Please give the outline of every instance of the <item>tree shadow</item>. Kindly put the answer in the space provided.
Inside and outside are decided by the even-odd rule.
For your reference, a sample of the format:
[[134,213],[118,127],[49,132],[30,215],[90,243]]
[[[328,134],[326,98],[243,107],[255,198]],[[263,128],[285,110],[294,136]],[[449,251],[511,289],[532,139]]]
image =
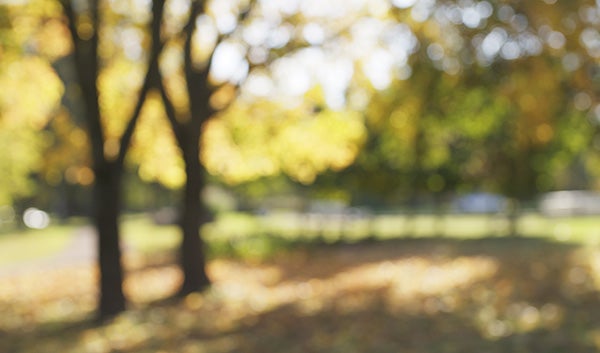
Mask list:
[[[505,237],[466,239],[458,239],[435,237],[423,237],[419,238],[399,238],[383,240],[368,239],[350,243],[342,241],[329,243],[318,240],[298,242],[289,247],[296,250],[271,259],[283,273],[283,277],[290,280],[307,280],[313,278],[328,277],[357,266],[374,263],[419,257],[430,259],[434,261],[466,256],[487,256],[497,260],[505,270],[513,275],[526,275],[531,266],[537,266],[539,271],[551,271],[568,261],[571,253],[580,247],[574,244],[557,242],[543,238]],[[545,256],[558,257],[559,263],[554,264],[544,260]]]
[[[596,314],[600,308],[594,261],[589,251],[575,245],[534,238],[490,238],[471,240],[459,240],[443,238],[402,239],[302,246],[259,263],[236,261],[228,273],[216,276],[214,290],[179,301],[139,307],[101,328],[85,322],[59,327],[39,327],[17,335],[0,345],[15,352],[84,351],[92,338],[104,343],[104,351],[137,353],[162,351],[219,352],[504,352],[596,352],[600,344],[600,318]],[[266,268],[277,275],[267,281],[251,277]],[[247,300],[251,295],[253,300],[271,302],[259,306]],[[130,338],[136,340],[135,344],[122,344]],[[0,341],[10,336],[0,333]]]
[[354,287],[338,292],[336,296],[315,304],[310,296],[245,319],[235,329],[218,335],[236,344],[232,346],[214,346],[214,351],[231,352],[522,352],[597,352],[600,336],[600,318],[595,314],[600,308],[600,300],[594,281],[594,270],[582,260],[582,250],[574,245],[548,241],[543,239],[509,238],[458,240],[433,238],[429,239],[405,239],[381,242],[331,245],[317,248],[294,259],[279,259],[276,264],[282,271],[281,282],[326,280],[371,264],[385,264],[412,259],[427,259],[433,271],[442,271],[441,277],[452,274],[453,268],[443,273],[444,264],[462,259],[485,258],[498,265],[491,274],[437,292],[417,291],[409,300],[400,297],[397,304],[394,292],[402,291],[393,284],[376,287]]

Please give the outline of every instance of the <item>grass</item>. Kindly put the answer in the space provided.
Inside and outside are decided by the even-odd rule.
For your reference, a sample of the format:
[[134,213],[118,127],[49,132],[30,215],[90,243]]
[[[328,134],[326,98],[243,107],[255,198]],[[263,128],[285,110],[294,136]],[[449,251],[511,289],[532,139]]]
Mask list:
[[[214,222],[205,226],[203,233],[208,245],[209,255],[213,257],[227,256],[257,258],[266,257],[296,244],[315,243],[355,242],[367,239],[380,240],[402,237],[447,237],[457,239],[466,239],[506,235],[509,227],[506,217],[479,215],[441,215],[422,214],[410,217],[405,215],[381,215],[370,218],[343,219],[338,217],[309,216],[286,212],[274,212],[264,216],[255,216],[250,214],[230,212],[218,215]],[[0,235],[0,266],[49,257],[65,248],[76,232],[84,223],[80,218],[64,224],[54,224],[43,230],[23,229],[4,232]],[[522,215],[518,222],[519,234],[526,237],[537,237],[585,245],[600,245],[600,219],[592,217],[548,218],[534,213]],[[124,216],[122,224],[123,242],[129,247],[140,253],[149,255],[175,249],[181,240],[179,230],[176,225],[157,226],[146,214]]]
[[147,254],[151,254],[175,248],[178,244],[180,240],[180,232],[177,226],[173,225],[163,225],[159,226],[154,223],[150,218],[145,215],[136,215],[127,217],[123,221],[121,230],[123,235],[123,240],[127,246],[131,246],[135,250]]
[[38,259],[50,256],[57,253],[66,247],[73,235],[75,231],[81,225],[71,224],[66,225],[55,225],[43,230],[27,229],[16,230],[0,235],[0,266]]
[[[600,308],[600,251],[597,247],[600,231],[600,220],[590,217],[548,219],[532,213],[519,218],[518,228],[523,237],[503,237],[509,226],[504,218],[468,215],[432,216],[384,215],[370,219],[345,219],[304,216],[281,212],[258,217],[239,213],[222,214],[204,229],[211,256],[207,270],[214,284],[205,294],[193,294],[178,302],[151,304],[176,292],[182,276],[170,257],[151,256],[175,249],[180,240],[177,226],[157,226],[143,214],[123,218],[123,239],[129,250],[124,257],[137,253],[149,255],[128,262],[124,289],[131,303],[128,311],[100,327],[89,323],[96,306],[97,272],[88,264],[0,278],[0,352],[40,353],[51,352],[116,352],[139,353],[162,352],[350,352],[491,352],[561,352],[588,353],[600,351],[600,320],[596,313]],[[54,225],[42,231],[9,232],[0,236],[0,260],[2,264],[50,255],[65,247],[82,223]]]
[[[378,215],[368,218],[347,218],[314,216],[283,212],[276,212],[263,216],[256,216],[239,213],[228,213],[220,216],[214,223],[207,226],[204,233],[208,240],[225,239],[239,240],[250,236],[271,235],[292,240],[320,238],[331,242],[340,241],[355,241],[367,238],[384,239],[403,237],[446,237],[460,239],[465,239],[507,235],[509,231],[509,222],[506,217],[499,215],[480,215],[454,214],[442,215],[422,214],[410,216],[400,214],[392,215]],[[594,245],[600,243],[600,218],[584,216],[578,217],[548,218],[536,213],[525,213],[517,220],[517,229],[520,236],[527,237],[539,237],[581,244]]]

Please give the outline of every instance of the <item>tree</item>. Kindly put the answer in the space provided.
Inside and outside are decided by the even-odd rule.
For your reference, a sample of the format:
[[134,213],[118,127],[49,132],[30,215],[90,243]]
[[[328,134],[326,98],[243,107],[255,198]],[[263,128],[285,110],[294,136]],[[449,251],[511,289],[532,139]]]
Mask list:
[[[418,50],[402,64],[409,69],[409,76],[404,69],[391,84],[385,85],[372,95],[371,104],[367,110],[367,121],[373,136],[367,146],[374,147],[374,156],[368,152],[358,160],[372,165],[374,160],[382,162],[399,174],[423,174],[407,184],[406,193],[413,188],[422,188],[415,182],[439,175],[449,187],[458,182],[468,189],[482,188],[527,200],[538,191],[566,187],[557,162],[571,160],[588,148],[592,132],[585,117],[593,106],[593,77],[586,77],[586,72],[592,72],[590,63],[597,54],[592,47],[593,30],[589,27],[600,20],[590,1],[551,4],[547,2],[449,2],[398,5],[392,14],[400,22],[408,24],[418,40]],[[399,129],[393,129],[405,111],[410,123]],[[409,149],[408,140],[416,143]],[[412,106],[427,108],[411,110]],[[566,139],[566,130],[572,136]],[[445,175],[449,170],[454,175]]]
[[[186,179],[180,220],[183,234],[180,251],[184,280],[180,294],[203,289],[209,282],[204,269],[205,262],[202,250],[202,241],[197,229],[208,219],[208,211],[199,199],[199,195],[204,186],[206,169],[199,161],[201,154],[209,166],[214,166],[209,160],[205,143],[214,139],[202,139],[206,132],[224,127],[221,120],[229,108],[236,112],[259,110],[260,100],[240,103],[237,99],[244,95],[243,83],[254,73],[260,76],[268,76],[269,68],[277,67],[278,59],[301,53],[303,49],[315,51],[320,41],[292,29],[313,24],[313,30],[320,32],[319,28],[331,14],[316,14],[307,8],[302,10],[282,4],[270,4],[254,1],[232,2],[221,6],[218,2],[192,1],[184,24],[180,50],[183,58],[179,72],[163,73],[160,90],[166,113],[184,160]],[[355,118],[349,119],[351,128],[332,135],[344,143],[340,148],[330,148],[334,153],[332,157],[315,146],[332,146],[325,144],[308,145],[282,140],[291,137],[315,137],[326,140],[327,127],[344,126],[342,113],[325,111],[317,114],[323,107],[308,104],[290,110],[272,105],[271,116],[283,121],[289,118],[293,124],[274,124],[282,129],[268,130],[281,136],[277,143],[280,151],[284,142],[295,147],[286,156],[256,156],[274,167],[259,167],[260,171],[250,174],[254,177],[281,171],[306,184],[312,182],[316,174],[330,167],[339,169],[351,163],[358,150],[356,142],[361,140],[360,122],[357,133]],[[346,22],[338,18],[327,23],[322,39],[337,38],[338,34],[347,28]],[[348,61],[344,61],[340,77],[343,87],[327,88],[324,95],[341,94],[349,78]],[[178,74],[184,78],[181,85],[171,78]],[[309,124],[298,116],[315,117]],[[242,146],[234,142],[230,152]],[[300,95],[306,92],[309,86],[303,87]],[[276,115],[281,109],[286,114]],[[236,173],[225,173],[229,178]],[[227,62],[223,67],[219,60]],[[231,163],[223,161],[220,165]]]
[[[148,67],[136,101],[130,114],[122,134],[118,140],[109,139],[107,133],[107,117],[103,117],[100,100],[99,81],[103,65],[100,50],[101,34],[103,23],[101,3],[97,0],[90,1],[75,7],[71,1],[65,0],[60,3],[70,31],[73,48],[73,61],[84,107],[86,128],[91,146],[91,157],[94,176],[94,206],[93,219],[98,235],[98,262],[100,274],[100,293],[98,315],[99,319],[106,319],[126,309],[126,302],[122,287],[123,275],[121,260],[120,237],[118,220],[121,208],[122,189],[120,184],[126,154],[146,96],[157,80],[156,69],[161,48],[160,43],[151,43],[148,57]],[[164,2],[156,1],[152,5],[155,16],[150,23],[150,32],[154,33],[160,25]]]
[[[192,41],[198,15],[202,12],[203,2],[194,1],[191,5],[187,22],[184,27],[183,67],[188,106],[186,111],[179,114],[161,79],[156,82],[164,104],[166,115],[171,125],[176,140],[183,158],[186,176],[179,219],[182,235],[182,239],[180,247],[180,264],[184,278],[179,295],[185,295],[205,288],[211,283],[206,273],[206,263],[202,240],[198,233],[201,225],[209,220],[208,210],[200,199],[201,192],[205,184],[205,173],[199,159],[200,153],[200,137],[203,123],[214,113],[208,101],[214,89],[208,84],[208,66],[198,70],[194,63],[192,56]],[[160,75],[159,67],[155,66],[153,74]],[[160,37],[160,28],[154,33]],[[156,11],[153,16],[158,17]]]

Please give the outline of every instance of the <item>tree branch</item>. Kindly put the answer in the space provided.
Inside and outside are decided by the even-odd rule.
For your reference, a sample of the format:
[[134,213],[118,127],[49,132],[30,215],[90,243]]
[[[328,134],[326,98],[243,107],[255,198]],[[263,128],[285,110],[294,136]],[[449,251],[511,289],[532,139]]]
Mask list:
[[62,0],[59,2],[67,20],[73,44],[74,51],[73,56],[74,60],[74,64],[78,78],[78,83],[83,94],[83,99],[85,104],[87,128],[91,143],[92,153],[93,160],[96,168],[105,161],[103,149],[104,149],[104,134],[101,123],[96,83],[98,75],[98,58],[97,54],[98,48],[98,1],[93,1],[92,3],[90,19],[93,32],[90,37],[85,40],[80,37],[77,28],[78,15],[73,8],[69,0]]
[[157,86],[162,99],[166,115],[174,133],[177,140],[180,144],[183,140],[183,137],[181,131],[182,127],[176,117],[177,115],[174,105],[169,97],[163,84],[162,79],[159,79]]
[[70,32],[71,36],[75,49],[78,47],[76,42],[79,40],[76,29],[76,15],[71,4],[69,0],[61,0],[59,2],[63,9],[63,13],[67,19],[68,25]]
[[184,46],[184,71],[186,82],[188,96],[189,108],[191,116],[188,123],[190,129],[199,130],[204,120],[206,115],[213,115],[208,103],[213,90],[208,83],[208,77],[210,65],[197,69],[194,64],[192,54],[193,35],[196,29],[196,20],[197,16],[205,11],[205,1],[194,1],[191,6],[189,18],[186,24],[184,30],[186,36]]
[[159,58],[165,43],[161,39],[160,35],[161,31],[161,26],[164,10],[164,0],[156,0],[152,2],[152,9],[153,17],[149,28],[151,33],[150,56],[148,62],[148,66],[144,80],[139,93],[137,102],[121,138],[117,163],[123,164],[127,150],[131,142],[135,128],[141,114],[142,109],[149,91],[156,86],[158,81],[160,81],[159,70]]
[[[212,51],[207,59],[207,64],[201,72],[194,72],[191,54],[191,36],[195,27],[189,29],[188,36],[186,40],[185,57],[186,55],[186,67],[192,72],[190,77],[194,77],[193,81],[202,82],[204,83],[202,101],[206,104],[207,118],[214,114],[214,110],[210,105],[210,99],[212,95],[225,85],[231,84],[229,83],[225,83],[215,86],[211,85],[208,81],[208,77],[210,72],[210,67],[216,50]],[[245,22],[252,17],[252,11],[256,8],[257,0],[250,0],[244,9],[241,10],[238,15],[237,28],[244,27]],[[235,30],[228,33],[219,34],[216,44],[217,46],[230,38],[237,31]],[[234,95],[238,95],[239,91],[239,84],[232,85],[236,91]],[[188,92],[200,91],[199,88],[193,87],[191,91],[188,86]],[[233,98],[226,107],[221,107],[220,110],[225,109],[233,102]],[[191,104],[193,97],[189,97],[191,106]],[[188,21],[188,25],[192,25],[194,24]],[[190,44],[188,47],[188,40]],[[201,120],[200,124],[204,122]],[[196,97],[198,100],[200,97]]]
[[[167,92],[162,79],[162,75],[160,72],[160,68],[157,60],[156,65],[149,66],[152,76],[156,78],[154,81],[151,81],[151,88],[155,88],[159,91],[163,104],[167,118],[171,126],[177,140],[177,141],[181,143],[183,137],[181,133],[182,126],[177,119],[177,112],[175,107]],[[152,31],[152,43],[160,43],[161,49],[162,49],[168,40],[162,40],[159,26],[154,25]],[[153,6],[153,14],[160,12],[162,18],[163,9],[158,7],[155,3],[160,2],[164,7],[164,0],[154,1]],[[187,27],[193,24],[188,20]]]

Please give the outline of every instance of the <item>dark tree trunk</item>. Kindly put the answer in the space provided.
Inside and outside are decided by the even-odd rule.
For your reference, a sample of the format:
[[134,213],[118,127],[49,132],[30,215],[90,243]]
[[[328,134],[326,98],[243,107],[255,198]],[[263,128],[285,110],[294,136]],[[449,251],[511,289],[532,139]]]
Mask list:
[[85,107],[81,113],[85,115],[86,126],[91,146],[91,154],[95,175],[93,220],[97,229],[98,261],[100,280],[100,293],[98,312],[99,319],[104,320],[125,310],[126,302],[122,289],[123,277],[118,220],[121,206],[121,179],[125,156],[129,146],[147,94],[159,78],[158,61],[163,44],[160,40],[160,31],[164,5],[164,1],[152,1],[153,18],[150,24],[152,39],[147,72],[136,103],[120,140],[118,153],[113,156],[105,155],[105,133],[101,117],[97,81],[99,76],[101,65],[98,53],[100,41],[99,34],[101,27],[101,2],[97,0],[89,1],[89,7],[85,13],[89,18],[93,30],[89,38],[80,38],[77,29],[77,23],[83,12],[78,12],[70,0],[60,0],[60,4],[67,19],[73,45],[73,56],[75,71]]
[[120,180],[120,165],[112,163],[108,163],[96,171],[94,220],[99,234],[97,238],[98,246],[98,261],[100,281],[100,293],[98,313],[98,319],[103,320],[111,317],[125,310],[126,300],[122,290],[123,276],[119,235],[118,221],[120,210],[121,189]]
[[183,66],[189,103],[187,116],[179,116],[160,79],[157,83],[164,105],[167,117],[175,134],[176,139],[184,159],[186,175],[186,181],[180,213],[180,225],[182,232],[182,240],[180,248],[180,264],[184,279],[178,294],[182,296],[203,290],[209,286],[210,282],[205,269],[206,262],[203,242],[200,232],[201,226],[210,219],[210,215],[201,198],[201,193],[205,186],[205,171],[199,160],[200,154],[200,141],[204,122],[211,117],[214,112],[209,103],[211,96],[217,89],[208,82],[209,66],[198,68],[192,58],[192,42],[193,34],[196,28],[196,18],[204,11],[205,1],[193,1],[191,7],[187,23],[184,27],[186,36],[183,50],[184,58]]
[[209,218],[208,211],[204,205],[200,196],[205,184],[204,171],[200,163],[199,158],[198,138],[190,138],[187,142],[187,148],[182,148],[184,155],[186,174],[187,177],[184,192],[180,219],[182,232],[182,240],[180,248],[180,265],[183,272],[183,282],[179,292],[180,296],[204,290],[211,284],[205,270],[206,261],[204,251],[204,246],[203,241],[200,235],[200,228]]

